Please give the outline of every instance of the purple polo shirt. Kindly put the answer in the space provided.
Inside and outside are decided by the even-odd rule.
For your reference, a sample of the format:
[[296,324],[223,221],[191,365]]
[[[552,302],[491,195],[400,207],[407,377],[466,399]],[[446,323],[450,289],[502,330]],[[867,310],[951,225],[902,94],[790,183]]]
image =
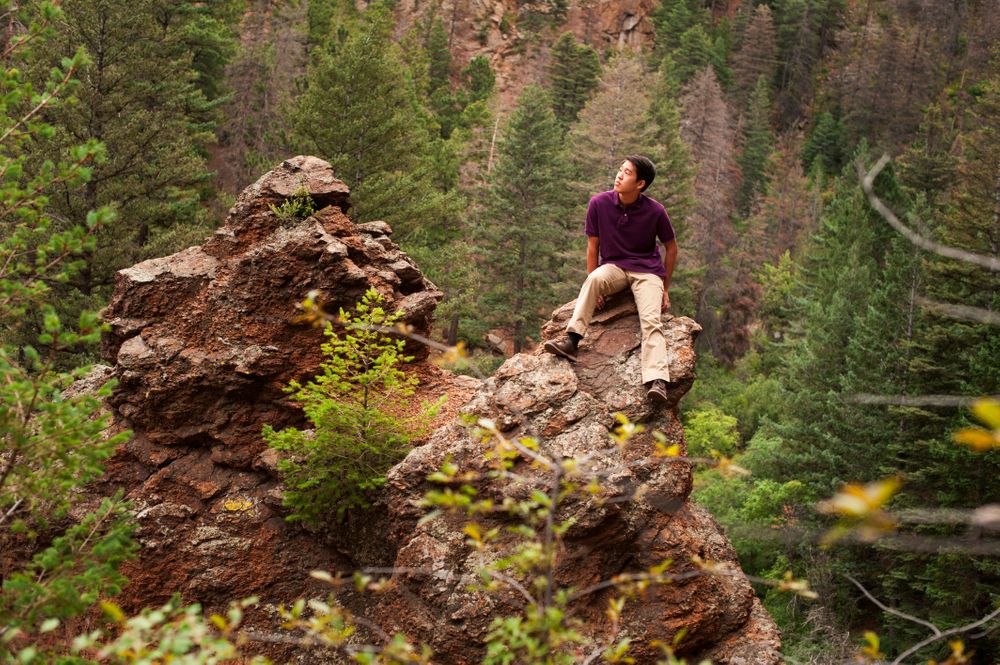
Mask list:
[[585,228],[586,235],[600,238],[600,264],[611,263],[629,272],[651,273],[665,277],[663,262],[656,240],[658,238],[665,243],[675,238],[675,233],[667,213],[662,205],[654,199],[643,194],[632,204],[626,207],[621,204],[615,190],[594,195],[589,202]]

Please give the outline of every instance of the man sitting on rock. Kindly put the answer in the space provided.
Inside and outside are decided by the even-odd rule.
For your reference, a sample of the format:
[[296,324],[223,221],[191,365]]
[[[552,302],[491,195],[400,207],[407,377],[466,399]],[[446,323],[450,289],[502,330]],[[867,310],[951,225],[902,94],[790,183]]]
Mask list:
[[[669,376],[665,339],[662,330],[661,313],[670,307],[668,290],[678,250],[669,216],[661,204],[643,193],[655,178],[655,166],[647,157],[635,155],[629,157],[621,164],[612,190],[595,195],[589,202],[584,233],[588,236],[587,261],[588,276],[581,288],[573,314],[567,325],[567,336],[545,343],[544,350],[575,361],[579,342],[585,334],[595,309],[603,309],[606,297],[629,287],[633,293],[640,318],[642,335],[641,354],[642,379],[649,398],[662,402],[667,400],[666,386]],[[658,237],[665,247],[662,259],[656,241]]]

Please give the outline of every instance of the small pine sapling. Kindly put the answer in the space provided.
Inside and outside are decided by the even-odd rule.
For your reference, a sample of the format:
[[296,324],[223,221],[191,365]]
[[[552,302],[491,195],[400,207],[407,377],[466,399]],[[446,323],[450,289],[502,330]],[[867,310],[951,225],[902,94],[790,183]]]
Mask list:
[[400,404],[414,394],[418,381],[400,368],[413,357],[403,355],[405,341],[387,334],[401,319],[401,313],[388,313],[383,309],[384,299],[377,291],[369,290],[351,314],[342,309],[338,317],[343,329],[339,334],[329,322],[325,330],[328,341],[322,345],[323,360],[319,375],[304,385],[293,380],[286,389],[315,427],[311,430],[287,428],[278,432],[266,425],[262,433],[269,445],[285,455],[278,465],[286,484],[285,505],[293,511],[287,518],[317,525],[326,522],[332,517],[341,521],[349,509],[368,507],[367,493],[383,485],[387,470],[404,456],[413,437],[418,434],[434,415],[441,402],[426,407],[413,418],[401,414]]

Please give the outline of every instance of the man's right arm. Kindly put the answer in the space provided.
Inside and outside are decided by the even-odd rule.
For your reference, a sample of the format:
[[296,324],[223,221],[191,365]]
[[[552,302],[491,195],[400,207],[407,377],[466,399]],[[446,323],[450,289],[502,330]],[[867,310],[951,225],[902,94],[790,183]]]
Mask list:
[[[599,262],[599,237],[595,236],[588,236],[587,259],[587,266],[588,274],[592,273],[597,269]],[[605,298],[598,294],[596,304],[596,310],[603,310],[605,303]]]

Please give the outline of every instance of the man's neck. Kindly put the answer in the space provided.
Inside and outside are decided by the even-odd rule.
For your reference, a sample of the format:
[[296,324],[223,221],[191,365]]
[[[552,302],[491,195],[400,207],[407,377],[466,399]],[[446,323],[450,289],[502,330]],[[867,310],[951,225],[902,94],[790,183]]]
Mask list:
[[623,207],[631,205],[637,201],[641,193],[637,191],[627,194],[623,194],[616,191],[619,201]]

